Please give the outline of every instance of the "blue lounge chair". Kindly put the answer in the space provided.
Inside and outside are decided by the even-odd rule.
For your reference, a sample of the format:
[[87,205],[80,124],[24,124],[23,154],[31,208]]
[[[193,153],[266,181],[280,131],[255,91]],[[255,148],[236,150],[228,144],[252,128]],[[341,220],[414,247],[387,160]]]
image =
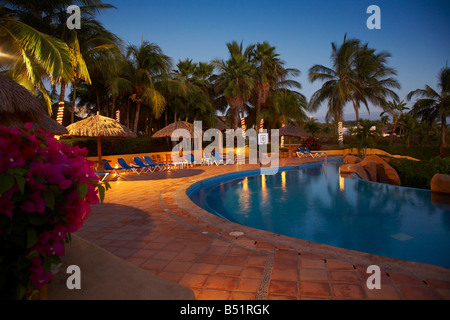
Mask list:
[[196,164],[201,164],[199,165],[203,164],[203,161],[201,160],[196,160],[193,154],[192,153],[188,153],[186,157],[187,161],[192,167]]
[[95,174],[99,179],[100,182],[102,182],[109,176],[111,172],[95,172]]
[[153,161],[150,156],[144,156],[144,159],[147,164],[156,168],[154,169],[158,168],[161,171],[165,169],[170,167],[172,165],[170,164],[162,164],[153,162]]
[[315,157],[319,157],[324,156],[327,154],[324,152],[311,152],[306,146],[305,148],[306,152],[312,154],[310,155],[315,155]]
[[226,160],[220,156],[217,152],[213,152],[212,154],[211,152],[211,155],[216,162],[217,160],[217,163],[222,164],[228,164],[229,161],[233,161],[230,159],[231,160]]
[[148,168],[137,166],[139,165],[133,166],[128,165],[124,159],[122,158],[118,158],[117,161],[121,167],[127,170],[135,172],[138,175],[143,172],[143,170],[147,169]]
[[203,163],[206,164],[210,165],[214,164],[218,165],[220,163],[215,159],[213,158],[212,154],[209,154],[203,153]]
[[296,151],[296,155],[300,158],[307,157],[309,156],[314,157],[310,154],[306,153],[303,149],[299,147],[297,153]]
[[102,162],[103,160],[104,165],[104,169],[111,173],[114,172],[118,177],[122,172],[120,171],[128,171],[127,169],[123,168],[116,168],[112,167],[108,161],[103,159]]
[[157,166],[156,165],[148,164],[144,163],[142,159],[139,157],[133,157],[133,159],[136,165],[143,168],[145,168],[147,169],[142,171],[145,172],[153,172],[155,171]]

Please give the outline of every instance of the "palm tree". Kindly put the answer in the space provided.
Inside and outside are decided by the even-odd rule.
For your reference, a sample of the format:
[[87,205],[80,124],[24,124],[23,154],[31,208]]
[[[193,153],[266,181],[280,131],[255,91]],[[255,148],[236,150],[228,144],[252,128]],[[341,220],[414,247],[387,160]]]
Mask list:
[[[77,52],[81,57],[77,60],[82,62],[75,67],[76,74],[72,81],[72,99],[71,122],[73,124],[76,104],[76,91],[78,82],[83,81],[90,85],[90,81],[84,81],[84,74],[89,75],[89,78],[96,73],[109,73],[102,78],[112,79],[114,74],[118,72],[119,64],[124,58],[121,52],[122,42],[118,37],[106,29],[96,20],[90,18],[86,18],[81,21],[83,28],[76,31],[76,39],[79,48]],[[83,67],[88,70],[80,70]],[[107,63],[103,63],[106,59]]]
[[9,58],[7,59],[1,59],[0,64],[2,68],[8,70],[7,72],[11,78],[28,89],[35,94],[40,93],[44,100],[49,114],[51,114],[51,98],[44,84],[44,80],[48,80],[53,84],[60,82],[64,78],[73,76],[73,56],[68,46],[62,41],[24,22],[30,20],[30,13],[27,9],[27,3],[22,1],[6,1],[0,7],[0,41],[2,44],[2,56]]
[[279,54],[275,53],[276,48],[272,46],[266,41],[257,44],[250,53],[250,61],[255,67],[255,123],[257,127],[260,123],[261,118],[260,113],[261,109],[266,106],[266,103],[272,90],[280,88],[288,88],[286,87],[301,89],[301,85],[296,81],[289,79],[290,76],[297,76],[301,73],[298,69],[284,67],[284,62],[279,59]]
[[[332,116],[340,123],[342,123],[343,108],[347,102],[351,102],[355,111],[357,121],[359,121],[359,110],[361,102],[365,105],[369,112],[368,101],[375,105],[383,105],[387,97],[392,97],[398,99],[397,94],[390,88],[400,88],[399,82],[391,77],[396,74],[395,70],[386,66],[387,59],[391,55],[386,52],[376,53],[374,49],[368,48],[367,44],[361,45],[359,40],[355,39],[347,40],[345,35],[343,42],[340,47],[332,42],[332,54],[331,56],[333,67],[329,68],[322,65],[314,65],[309,71],[309,78],[311,82],[318,80],[325,81],[321,89],[315,92],[310,101],[310,107],[314,112],[324,100],[328,100],[328,116]],[[342,133],[339,133],[339,146],[343,147]]]
[[409,148],[411,139],[412,136],[418,127],[418,123],[416,118],[414,117],[413,113],[409,112],[402,115],[399,120],[399,126],[401,130],[402,134],[402,138],[405,142],[406,149],[407,148]]
[[[328,114],[333,116],[337,122],[342,124],[343,120],[343,108],[348,101],[352,101],[355,111],[357,108],[356,100],[353,94],[360,91],[357,85],[354,69],[356,60],[360,53],[360,41],[355,39],[347,40],[345,35],[343,43],[339,47],[334,43],[332,43],[332,52],[331,57],[333,68],[326,67],[322,65],[315,65],[309,69],[309,77],[310,83],[319,80],[326,81],[319,90],[314,93],[309,102],[309,110],[316,111],[323,101],[328,100]],[[339,132],[339,147],[343,147],[342,132]]]
[[[53,86],[59,82],[61,89],[59,101],[61,115],[63,111],[66,84],[75,78],[79,78],[89,83],[90,79],[86,65],[80,51],[80,45],[76,30],[69,30],[66,26],[67,13],[66,8],[72,4],[80,6],[83,13],[92,17],[103,9],[114,7],[99,0],[77,0],[73,1],[63,0],[56,0],[49,2],[10,0],[5,2],[0,6],[0,10],[9,13],[6,18],[1,19],[8,30],[12,31],[9,35],[16,39],[12,47],[18,51],[20,58],[14,68],[13,78],[26,83],[28,88],[37,88],[45,100],[47,107],[51,108],[51,100],[41,78],[46,77],[50,80]],[[28,77],[28,84],[23,75],[25,69]],[[27,21],[27,25],[18,21]],[[56,43],[54,38],[59,39]],[[38,70],[44,66],[43,70]]]
[[406,104],[403,100],[399,102],[394,101],[390,101],[383,105],[384,112],[380,113],[380,117],[382,117],[387,114],[391,116],[392,117],[393,125],[390,142],[389,146],[390,145],[392,145],[394,134],[396,130],[399,119],[403,116],[403,112],[408,109],[410,108],[406,107]]
[[250,98],[255,84],[254,73],[255,71],[253,66],[249,63],[248,58],[249,54],[253,47],[254,46],[249,46],[243,51],[242,41],[240,45],[235,41],[232,42],[227,44],[230,55],[229,59],[225,61],[221,60],[213,60],[212,63],[219,73],[217,76],[215,83],[217,92],[220,92],[225,98],[232,112],[233,118],[233,127],[236,131],[238,127],[239,117],[239,112],[243,113],[241,119],[244,118],[244,105]]
[[275,47],[271,46],[266,40],[262,43],[258,43],[250,55],[251,62],[255,65],[256,69],[255,78],[256,78],[255,89],[256,94],[255,115],[255,124],[258,126],[260,122],[260,110],[265,104],[269,96],[270,90],[276,80],[281,77],[283,70],[283,64],[279,58],[279,54],[275,54]]
[[369,113],[370,113],[368,102],[376,106],[383,106],[386,102],[386,98],[390,97],[397,101],[398,101],[398,96],[391,88],[401,89],[398,81],[391,76],[396,76],[396,71],[386,65],[388,59],[391,55],[387,52],[383,51],[377,54],[374,49],[368,48],[368,44],[366,44],[360,48],[360,53],[358,57],[355,61],[355,77],[358,89],[360,89],[353,93],[356,101],[355,113],[357,123],[359,120],[359,110],[360,104],[362,101]]
[[364,151],[363,156],[364,158],[367,154],[367,148],[373,146],[376,138],[379,134],[379,130],[373,130],[372,128],[377,125],[378,122],[365,119],[359,121],[356,127],[352,128],[352,133],[356,137],[355,141],[358,152],[361,156],[361,149],[365,150]]
[[304,129],[308,132],[312,134],[311,135],[313,138],[315,134],[321,130],[320,124],[319,124],[315,118],[311,117],[303,124]]
[[124,71],[125,77],[129,82],[132,88],[132,93],[131,97],[132,101],[136,103],[136,107],[133,127],[133,131],[137,134],[141,104],[151,106],[154,117],[159,118],[163,111],[166,105],[166,100],[161,92],[161,88],[158,88],[157,82],[168,81],[169,73],[171,69],[171,59],[162,52],[161,48],[157,45],[146,41],[142,41],[140,46],[130,45],[127,49],[127,63]]
[[214,67],[206,63],[195,63],[190,59],[186,59],[178,62],[177,67],[173,74],[174,78],[178,80],[186,89],[186,95],[184,96],[171,95],[171,104],[176,105],[173,111],[174,111],[175,121],[176,121],[177,112],[188,121],[191,117],[193,120],[202,119],[206,120],[209,124],[213,124],[211,115],[215,112],[210,94],[211,83],[210,80]]
[[416,95],[418,98],[412,107],[411,112],[416,115],[422,117],[423,120],[434,121],[439,119],[441,123],[441,133],[440,144],[441,150],[446,147],[446,142],[445,138],[446,130],[446,120],[450,113],[450,68],[446,67],[441,69],[438,75],[438,84],[439,92],[435,90],[426,84],[424,89],[419,89],[412,91],[407,95],[407,99],[410,100]]
[[280,127],[291,123],[294,124],[307,119],[306,112],[308,104],[305,96],[295,91],[284,89],[286,90],[278,90],[272,95],[270,97],[272,108],[268,108],[261,111],[262,116],[267,119],[269,119],[269,124],[273,127],[279,128]]

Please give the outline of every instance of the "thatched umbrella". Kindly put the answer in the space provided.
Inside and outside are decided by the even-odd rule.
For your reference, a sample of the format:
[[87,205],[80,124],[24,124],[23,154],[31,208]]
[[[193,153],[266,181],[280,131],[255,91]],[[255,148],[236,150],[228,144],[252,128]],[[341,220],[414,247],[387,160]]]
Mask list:
[[54,134],[67,134],[67,129],[59,124],[46,113],[40,101],[24,87],[17,83],[5,77],[0,75],[0,124],[9,127],[16,127],[29,122],[33,123],[35,127],[40,127],[45,130],[49,131]]
[[194,134],[194,125],[185,121],[178,121],[173,123],[172,123],[161,129],[152,135],[152,137],[156,138],[167,137],[171,137],[172,133],[177,129],[183,129],[188,130],[191,136],[195,135]]
[[[171,137],[173,132],[177,129],[184,129],[188,131],[191,137],[197,138],[201,139],[201,135],[199,138],[197,131],[197,136],[194,135],[194,125],[188,122],[184,121],[178,121],[173,123],[172,123],[161,129],[152,135],[152,137],[156,138],[167,137]],[[180,149],[180,155],[183,153],[182,149]],[[204,132],[201,130],[200,135]]]
[[97,138],[97,145],[98,159],[99,167],[101,164],[101,138],[129,138],[136,137],[135,133],[125,126],[121,124],[114,119],[102,116],[97,113],[97,115],[91,116],[83,120],[79,121],[67,126],[68,136],[94,137]]
[[282,136],[288,136],[289,140],[289,154],[288,156],[290,159],[291,155],[291,137],[295,137],[304,138],[310,136],[310,134],[299,128],[293,125],[289,124],[279,129],[279,135]]

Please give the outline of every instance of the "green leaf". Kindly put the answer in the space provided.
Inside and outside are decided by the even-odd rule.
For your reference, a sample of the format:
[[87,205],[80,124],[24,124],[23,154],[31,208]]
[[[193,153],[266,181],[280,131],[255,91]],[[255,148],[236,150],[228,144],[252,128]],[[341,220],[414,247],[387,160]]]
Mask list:
[[38,254],[37,250],[34,250],[32,251],[26,255],[26,258],[30,260],[33,258],[38,257],[39,257],[39,252]]
[[38,239],[36,231],[34,228],[28,227],[27,230],[27,248],[30,248],[36,244]]
[[25,185],[26,181],[24,177],[21,175],[15,175],[15,179],[19,188],[19,190],[20,190],[23,195],[24,193]]
[[14,184],[14,176],[8,173],[3,173],[5,174],[0,175],[0,194],[2,194],[12,188]]
[[83,183],[81,183],[77,185],[78,194],[79,196],[79,200],[80,200],[87,194],[88,188],[87,184]]
[[47,207],[51,209],[52,210],[54,209],[55,201],[55,196],[53,192],[47,190],[43,192],[44,199]]
[[26,174],[27,170],[25,168],[19,167],[14,167],[16,168],[12,169],[12,171],[14,174],[15,175],[20,175],[22,176]]
[[49,218],[49,214],[45,212],[41,214],[39,213],[29,213],[28,216],[28,221],[33,225],[37,226],[42,225],[47,222],[47,221]]
[[99,193],[100,202],[103,203],[105,196],[105,187],[101,186],[103,185],[98,185],[98,189]]

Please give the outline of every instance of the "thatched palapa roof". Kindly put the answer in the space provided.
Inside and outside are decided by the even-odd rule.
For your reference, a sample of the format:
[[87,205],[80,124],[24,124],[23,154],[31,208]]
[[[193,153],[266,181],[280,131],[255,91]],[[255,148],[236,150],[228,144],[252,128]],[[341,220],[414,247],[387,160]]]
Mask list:
[[293,125],[289,124],[288,124],[280,129],[279,130],[279,136],[287,136],[303,138],[311,136],[310,135],[310,134],[299,128]]
[[171,137],[172,133],[177,129],[184,129],[188,131],[193,138],[194,134],[194,125],[185,121],[179,121],[172,123],[161,129],[152,135],[152,137],[156,138],[167,137]]
[[97,137],[98,138],[129,138],[136,137],[136,134],[127,127],[121,124],[114,119],[96,114],[98,115],[91,116],[83,120],[79,121],[67,126],[68,134],[70,136]]
[[63,134],[68,132],[65,127],[60,125],[48,115],[40,101],[30,92],[26,88],[0,74],[0,124],[9,127],[16,127],[29,122],[33,123],[35,127],[40,127],[53,133],[54,134]]

